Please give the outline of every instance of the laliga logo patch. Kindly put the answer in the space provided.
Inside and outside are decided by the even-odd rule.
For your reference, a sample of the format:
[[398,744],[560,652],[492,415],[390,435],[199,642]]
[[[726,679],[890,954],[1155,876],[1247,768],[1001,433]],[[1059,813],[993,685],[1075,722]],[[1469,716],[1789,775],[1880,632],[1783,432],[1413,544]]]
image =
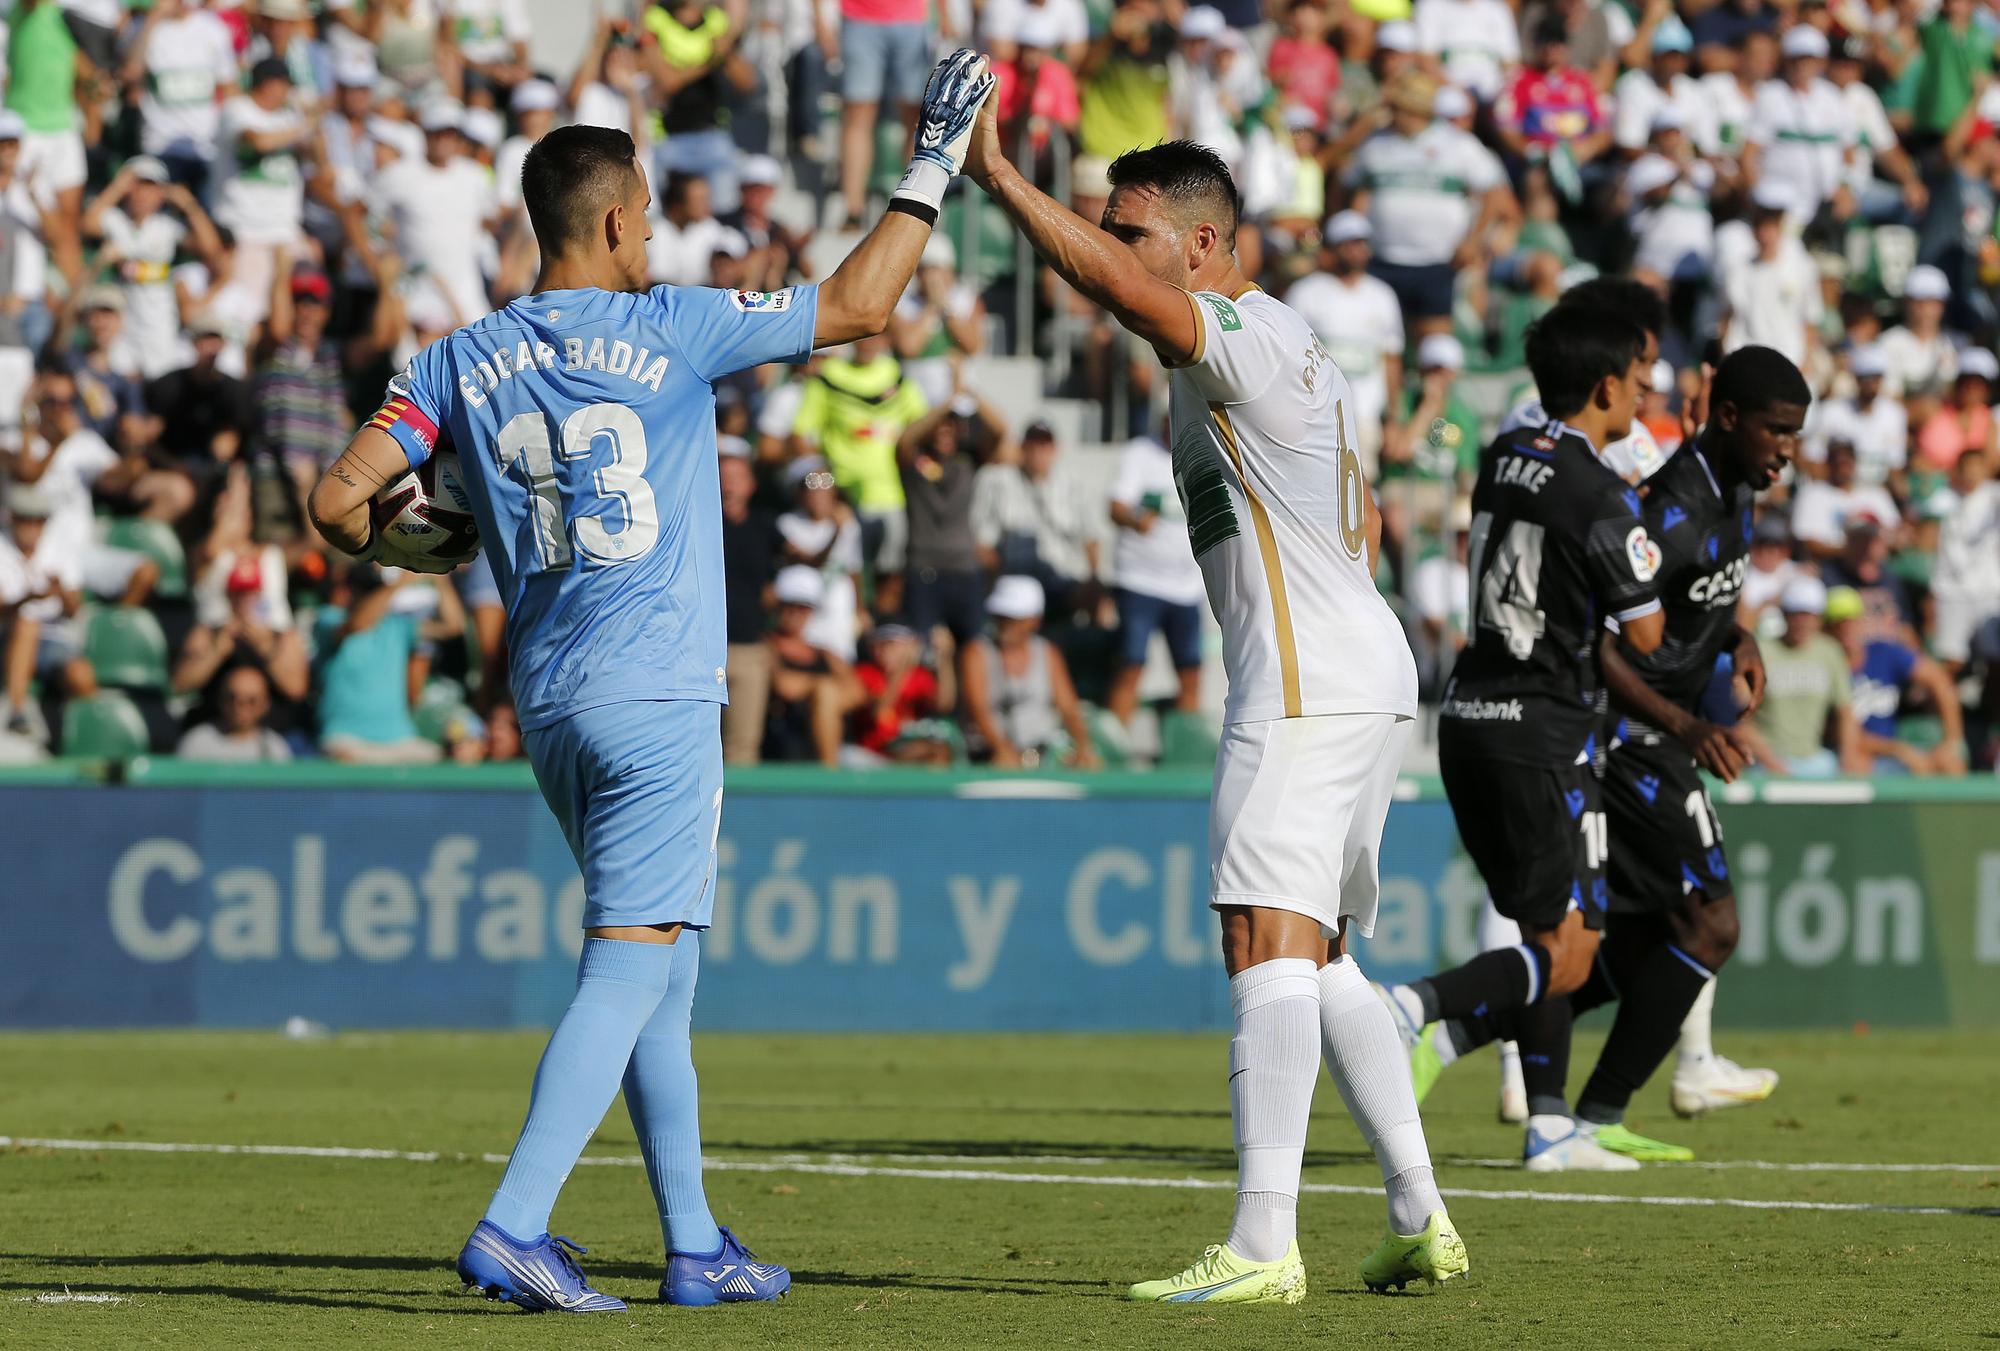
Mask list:
[[739,290],[731,292],[731,301],[739,311],[749,314],[775,314],[789,310],[793,292],[788,288],[780,291],[749,291]]
[[1650,540],[1644,526],[1632,528],[1625,540],[1625,549],[1635,577],[1642,582],[1651,582],[1656,575],[1661,559],[1661,553],[1657,545]]

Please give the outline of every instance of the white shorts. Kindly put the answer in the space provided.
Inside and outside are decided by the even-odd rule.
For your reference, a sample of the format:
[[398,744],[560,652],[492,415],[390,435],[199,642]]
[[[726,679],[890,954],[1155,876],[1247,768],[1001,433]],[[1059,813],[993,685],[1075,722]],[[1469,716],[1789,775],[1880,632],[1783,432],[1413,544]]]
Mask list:
[[1952,662],[1966,662],[1970,657],[1973,636],[1986,621],[2000,613],[2000,596],[1934,594],[1934,611],[1932,629],[1932,651],[1939,659]]
[[1330,938],[1347,918],[1363,937],[1372,934],[1379,900],[1378,865],[1381,835],[1414,721],[1392,713],[1330,715],[1232,724],[1224,728],[1217,756],[1210,820],[1211,907],[1252,906],[1293,911],[1316,919]]
[[18,169],[20,178],[29,185],[34,201],[45,211],[51,209],[59,193],[84,186],[88,174],[85,144],[80,130],[71,130],[49,133],[26,132],[23,136]]

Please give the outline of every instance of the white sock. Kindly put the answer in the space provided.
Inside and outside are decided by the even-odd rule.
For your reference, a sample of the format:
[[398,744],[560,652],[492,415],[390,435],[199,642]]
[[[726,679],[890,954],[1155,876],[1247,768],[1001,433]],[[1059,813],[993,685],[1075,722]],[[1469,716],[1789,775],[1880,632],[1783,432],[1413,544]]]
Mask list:
[[1239,1162],[1237,1207],[1227,1246],[1249,1261],[1268,1262],[1283,1258],[1296,1237],[1296,1206],[1312,1096],[1319,1070],[1315,1028],[1320,1000],[1315,964],[1309,959],[1275,959],[1239,972],[1230,983],[1235,1032],[1230,1051],[1230,1092]]
[[1344,957],[1321,969],[1318,976],[1320,1026],[1326,1063],[1352,1118],[1377,1156],[1388,1197],[1390,1228],[1399,1235],[1421,1233],[1432,1213],[1443,1210],[1409,1074],[1408,1059],[1390,1013],[1374,995],[1354,958]]
[[1678,1058],[1681,1063],[1699,1063],[1712,1057],[1714,1053],[1712,1043],[1712,1021],[1716,983],[1715,978],[1710,978],[1703,987],[1683,1022],[1680,1031]]

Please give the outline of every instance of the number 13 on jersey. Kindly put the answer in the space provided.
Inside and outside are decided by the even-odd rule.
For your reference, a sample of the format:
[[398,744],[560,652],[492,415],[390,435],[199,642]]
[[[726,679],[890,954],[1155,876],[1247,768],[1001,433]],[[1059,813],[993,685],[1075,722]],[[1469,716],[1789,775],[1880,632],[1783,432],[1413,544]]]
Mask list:
[[[644,476],[649,452],[640,416],[623,404],[597,403],[578,408],[555,426],[551,415],[538,411],[520,413],[503,426],[495,443],[500,471],[524,481],[532,497],[538,571],[568,568],[577,550],[594,563],[614,566],[642,557],[658,543],[659,523],[655,494]],[[560,463],[589,462],[588,481],[594,492],[564,491],[558,473]]]

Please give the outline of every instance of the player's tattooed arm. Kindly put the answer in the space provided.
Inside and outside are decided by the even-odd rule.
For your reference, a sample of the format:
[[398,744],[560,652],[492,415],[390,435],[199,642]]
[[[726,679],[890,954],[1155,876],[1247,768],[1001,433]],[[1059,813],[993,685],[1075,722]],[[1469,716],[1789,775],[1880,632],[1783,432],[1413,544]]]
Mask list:
[[1757,757],[1752,744],[1735,729],[1709,722],[1679,707],[1651,688],[1626,658],[1616,635],[1606,635],[1600,646],[1600,665],[1613,705],[1670,734],[1686,746],[1699,765],[1727,783],[1734,782]]
[[382,486],[407,472],[410,463],[401,446],[385,431],[371,426],[362,428],[312,491],[307,505],[317,531],[334,547],[347,555],[364,556],[374,540],[369,503]]

